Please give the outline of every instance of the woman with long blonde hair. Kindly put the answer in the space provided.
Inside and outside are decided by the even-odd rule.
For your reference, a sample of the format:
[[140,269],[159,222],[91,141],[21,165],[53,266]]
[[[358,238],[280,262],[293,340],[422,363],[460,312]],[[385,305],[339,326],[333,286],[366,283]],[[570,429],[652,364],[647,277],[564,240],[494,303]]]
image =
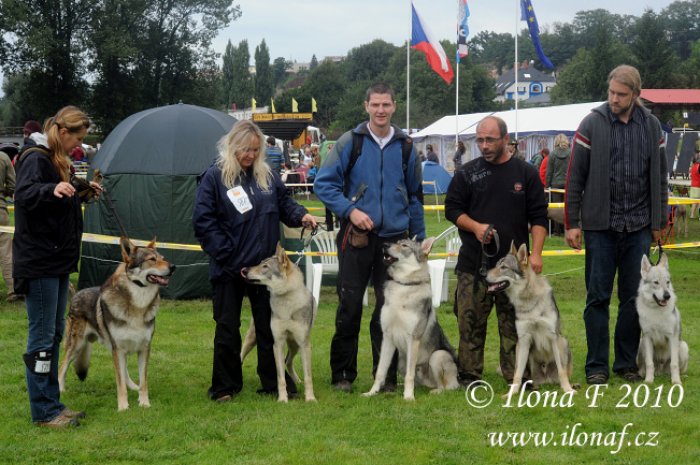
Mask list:
[[[31,136],[35,145],[25,148],[16,163],[17,177],[15,195],[15,233],[13,239],[13,273],[16,293],[25,296],[28,319],[28,333],[27,350],[23,357],[26,365],[26,378],[32,419],[35,424],[55,428],[77,426],[84,413],[71,410],[61,403],[57,377],[60,343],[64,330],[64,314],[68,297],[69,275],[77,270],[83,224],[80,198],[71,182],[71,163],[68,157],[70,151],[81,144],[90,126],[90,119],[75,106],[66,106],[45,122],[43,134],[35,133]],[[96,183],[90,183],[97,196],[101,189]]]
[[[316,227],[315,220],[304,207],[294,201],[277,173],[272,172],[265,160],[265,147],[263,134],[253,122],[244,120],[236,123],[228,134],[218,143],[219,155],[214,164],[205,172],[197,189],[193,215],[194,232],[204,250],[210,257],[210,277],[213,288],[213,314],[216,325],[214,340],[212,379],[208,394],[211,399],[218,402],[230,401],[243,387],[240,353],[241,349],[240,318],[243,297],[247,295],[250,301],[256,332],[258,359],[257,372],[262,385],[258,393],[277,394],[276,370],[272,348],[274,342],[270,327],[271,312],[268,292],[265,287],[248,283],[241,275],[241,268],[252,266],[273,255],[280,238],[280,221],[291,227]],[[287,389],[292,396],[296,393],[296,387],[291,378],[287,377]]]

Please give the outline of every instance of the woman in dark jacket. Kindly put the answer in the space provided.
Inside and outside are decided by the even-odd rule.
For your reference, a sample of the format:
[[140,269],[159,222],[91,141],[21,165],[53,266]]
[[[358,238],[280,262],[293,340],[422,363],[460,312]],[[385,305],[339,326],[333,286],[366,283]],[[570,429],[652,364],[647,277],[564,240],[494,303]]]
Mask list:
[[[252,121],[243,120],[236,123],[230,132],[219,143],[219,155],[215,163],[205,172],[197,189],[193,217],[194,232],[210,259],[210,278],[214,289],[213,310],[216,326],[215,332],[212,382],[208,394],[211,399],[220,402],[231,400],[242,388],[240,317],[243,296],[248,295],[256,330],[258,358],[258,373],[262,386],[258,393],[277,394],[276,370],[272,348],[274,342],[270,327],[271,312],[268,291],[264,286],[248,284],[240,274],[242,267],[252,266],[273,255],[280,237],[279,220],[291,227],[306,226],[315,228],[316,222],[306,209],[291,198],[286,187],[277,174],[272,172],[265,159],[263,134]],[[295,383],[287,376],[287,388],[291,395],[296,392]]]
[[[566,178],[571,150],[569,146],[569,140],[565,134],[558,134],[555,138],[554,145],[554,149],[549,157],[549,160],[546,169],[545,188],[564,189],[566,184]],[[551,202],[560,203],[564,201],[564,193],[556,192],[552,192],[550,195]],[[553,233],[560,234],[564,232],[563,225],[558,223],[553,225]]]
[[[44,134],[36,133],[32,135],[37,145],[24,152],[17,163],[17,177],[15,193],[15,233],[13,239],[13,274],[16,293],[27,295],[25,299],[28,317],[28,335],[27,350],[23,357],[26,365],[26,376],[32,419],[38,425],[56,428],[76,426],[84,413],[70,410],[61,403],[57,377],[60,343],[64,330],[64,314],[68,298],[69,274],[76,271],[80,253],[80,245],[83,226],[79,193],[71,183],[71,164],[68,153],[82,142],[90,125],[88,117],[76,107],[66,106],[45,123]],[[90,183],[97,195],[101,189],[96,183]]]

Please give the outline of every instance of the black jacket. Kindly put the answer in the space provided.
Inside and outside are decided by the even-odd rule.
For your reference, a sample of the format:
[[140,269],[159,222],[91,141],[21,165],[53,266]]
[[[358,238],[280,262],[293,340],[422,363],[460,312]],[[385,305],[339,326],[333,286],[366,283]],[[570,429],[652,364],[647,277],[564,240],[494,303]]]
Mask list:
[[21,159],[21,164],[18,168],[15,195],[15,233],[13,239],[13,278],[31,278],[54,277],[77,271],[83,225],[79,196],[59,198],[53,195],[55,187],[60,182],[60,178],[48,155],[36,150],[28,150]]

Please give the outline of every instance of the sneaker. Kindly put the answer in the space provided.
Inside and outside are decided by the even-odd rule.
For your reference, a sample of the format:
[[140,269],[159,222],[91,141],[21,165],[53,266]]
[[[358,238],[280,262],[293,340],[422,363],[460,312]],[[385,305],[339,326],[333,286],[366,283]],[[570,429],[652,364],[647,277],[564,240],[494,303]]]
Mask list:
[[588,385],[597,385],[606,384],[608,380],[608,376],[604,373],[594,373],[592,374],[587,376],[586,380]]
[[337,391],[349,393],[352,392],[352,384],[350,381],[346,380],[342,380],[332,385],[332,388]]
[[633,383],[639,382],[643,379],[639,374],[637,370],[633,369],[626,369],[619,372],[618,371],[618,375],[622,377],[626,382]]
[[67,407],[61,412],[63,416],[74,419],[81,419],[86,417],[86,413],[83,411],[76,411],[72,410]]
[[40,422],[35,423],[39,426],[51,428],[56,429],[71,428],[76,427],[80,425],[79,421],[75,418],[70,418],[62,413],[50,421]]

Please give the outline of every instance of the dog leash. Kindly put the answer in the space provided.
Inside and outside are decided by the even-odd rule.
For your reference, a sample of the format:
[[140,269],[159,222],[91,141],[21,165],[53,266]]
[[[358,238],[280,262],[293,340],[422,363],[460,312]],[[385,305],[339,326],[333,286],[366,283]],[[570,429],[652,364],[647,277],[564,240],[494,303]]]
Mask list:
[[658,255],[657,262],[652,265],[654,266],[658,265],[660,261],[662,256],[664,253],[662,245],[662,241],[660,239],[657,241]]
[[297,251],[297,259],[294,263],[298,266],[301,260],[304,255],[304,251],[308,248],[313,238],[318,232],[319,228],[318,224],[312,229],[310,234],[306,240],[304,240],[304,234],[307,228],[306,227],[302,227],[299,240],[302,242],[302,248]]
[[[106,189],[102,186],[102,194],[104,197],[111,212],[111,213],[115,220],[119,229],[121,236],[128,239],[128,235],[119,216],[113,203],[111,197]],[[99,170],[96,170],[93,177],[95,179],[99,179],[100,185],[103,177]]]
[[[495,229],[495,225],[489,224],[488,228],[487,228],[482,237],[481,244],[482,253],[481,256],[481,265],[479,273],[482,277],[485,277],[488,271],[488,258],[491,258],[497,256],[500,250],[500,239],[498,233]],[[485,240],[486,242],[490,233],[493,233],[493,239],[492,243],[495,248],[496,249],[492,252],[489,251],[489,245],[491,244],[486,244]]]

